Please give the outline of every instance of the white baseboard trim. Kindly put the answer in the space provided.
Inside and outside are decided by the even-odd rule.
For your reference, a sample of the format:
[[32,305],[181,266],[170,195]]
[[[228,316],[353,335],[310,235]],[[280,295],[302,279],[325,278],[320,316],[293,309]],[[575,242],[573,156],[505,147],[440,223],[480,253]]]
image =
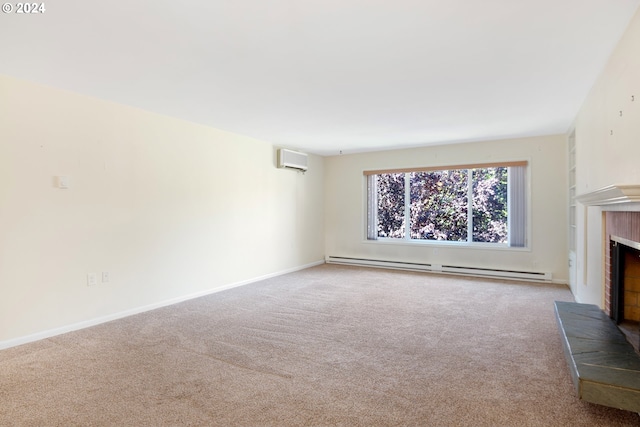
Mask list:
[[0,341],[0,350],[6,349],[52,337],[66,333],[98,325],[104,323],[179,303],[234,288],[301,270],[324,264],[325,260],[321,260],[315,262],[265,275],[242,281],[229,284],[199,292],[182,296],[159,302],[92,319],[48,330],[9,340]]
[[548,272],[516,270],[510,269],[501,269],[490,267],[474,267],[454,265],[449,265],[421,262],[387,261],[388,260],[333,256],[329,255],[325,259],[328,264],[339,264],[356,266],[384,268],[413,271],[426,272],[430,272],[442,274],[451,274],[468,276],[512,280],[526,281],[548,283],[553,281],[552,273]]

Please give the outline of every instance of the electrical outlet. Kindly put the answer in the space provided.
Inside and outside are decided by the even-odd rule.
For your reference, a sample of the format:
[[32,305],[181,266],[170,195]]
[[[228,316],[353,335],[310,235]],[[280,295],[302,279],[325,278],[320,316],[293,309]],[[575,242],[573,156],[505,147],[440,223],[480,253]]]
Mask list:
[[87,276],[87,285],[90,286],[96,286],[98,283],[98,277],[97,273],[88,273]]
[[102,272],[102,283],[108,283],[110,280],[110,276],[109,272]]

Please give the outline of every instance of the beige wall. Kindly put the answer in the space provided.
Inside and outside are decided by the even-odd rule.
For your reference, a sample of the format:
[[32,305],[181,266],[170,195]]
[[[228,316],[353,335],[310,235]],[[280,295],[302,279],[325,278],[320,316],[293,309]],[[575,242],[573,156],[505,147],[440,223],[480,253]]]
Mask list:
[[[307,174],[275,168],[275,148],[268,143],[131,108],[0,76],[0,346],[6,346],[51,332],[145,308],[322,261],[324,257],[323,158],[311,155]],[[87,273],[109,271],[110,283],[87,287]],[[66,190],[55,188],[54,176],[69,175],[71,187]]]
[[[325,161],[326,255],[333,256],[360,257],[396,261],[420,262],[460,266],[481,267],[551,272],[555,280],[567,282],[568,278],[567,261],[567,173],[566,138],[561,135],[545,137],[460,144],[329,157]],[[530,162],[531,226],[531,241],[529,250],[509,249],[485,249],[417,244],[387,244],[380,242],[369,242],[365,240],[366,202],[364,170],[427,166],[440,166],[526,159]]]
[[[632,20],[628,29],[612,55],[606,67],[589,94],[576,119],[576,153],[577,193],[582,194],[613,184],[640,184],[640,10]],[[586,207],[578,205],[578,230],[577,255],[578,266],[576,299],[581,302],[597,304],[603,307],[603,252],[602,239],[603,233],[602,212],[599,207]]]

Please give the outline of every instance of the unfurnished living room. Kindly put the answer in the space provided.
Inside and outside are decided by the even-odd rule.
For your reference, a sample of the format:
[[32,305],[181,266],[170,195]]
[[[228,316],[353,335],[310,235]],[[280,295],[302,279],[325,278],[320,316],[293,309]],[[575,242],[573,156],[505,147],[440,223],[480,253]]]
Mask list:
[[100,2],[71,0],[3,3],[0,20],[0,426],[638,426],[640,420],[640,0],[504,0],[292,1],[221,0]]

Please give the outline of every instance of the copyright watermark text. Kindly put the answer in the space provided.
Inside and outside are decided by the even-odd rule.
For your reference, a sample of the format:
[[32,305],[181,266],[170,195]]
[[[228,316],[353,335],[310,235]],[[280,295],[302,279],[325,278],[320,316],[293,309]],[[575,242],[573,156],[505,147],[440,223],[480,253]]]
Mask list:
[[2,3],[2,12],[6,14],[14,13],[17,14],[43,14],[46,10],[45,3]]

